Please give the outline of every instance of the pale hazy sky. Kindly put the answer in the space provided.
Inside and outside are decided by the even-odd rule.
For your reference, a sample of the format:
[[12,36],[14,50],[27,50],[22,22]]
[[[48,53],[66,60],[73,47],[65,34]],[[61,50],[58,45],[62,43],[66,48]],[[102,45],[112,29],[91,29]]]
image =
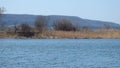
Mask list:
[[4,13],[11,14],[27,14],[44,15],[63,15],[74,16],[78,16],[82,18],[97,20],[108,21],[115,22],[120,24],[120,0],[0,0],[0,7],[2,6],[6,8],[7,11]]

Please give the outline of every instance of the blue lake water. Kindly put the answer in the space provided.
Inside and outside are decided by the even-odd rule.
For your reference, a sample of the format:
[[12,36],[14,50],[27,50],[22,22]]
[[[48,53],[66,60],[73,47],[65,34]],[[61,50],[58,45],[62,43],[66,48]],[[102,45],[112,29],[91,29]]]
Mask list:
[[120,68],[120,39],[0,39],[0,68]]

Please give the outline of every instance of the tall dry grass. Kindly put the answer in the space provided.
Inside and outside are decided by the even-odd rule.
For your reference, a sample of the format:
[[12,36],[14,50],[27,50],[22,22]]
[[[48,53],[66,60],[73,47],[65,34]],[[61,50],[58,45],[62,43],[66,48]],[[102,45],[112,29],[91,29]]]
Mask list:
[[[32,38],[120,38],[120,30],[106,29],[108,30],[88,30],[74,31],[61,31],[49,30],[45,30],[41,33],[36,33],[34,37]],[[15,31],[8,31],[10,32],[6,31],[0,31],[0,38],[13,38],[18,37],[19,39],[19,36],[16,36],[18,35],[13,32]]]
[[115,30],[109,29],[111,30],[88,30],[74,31],[59,31],[49,30],[45,31],[43,35],[47,36],[48,37],[61,38],[120,38],[120,30]]

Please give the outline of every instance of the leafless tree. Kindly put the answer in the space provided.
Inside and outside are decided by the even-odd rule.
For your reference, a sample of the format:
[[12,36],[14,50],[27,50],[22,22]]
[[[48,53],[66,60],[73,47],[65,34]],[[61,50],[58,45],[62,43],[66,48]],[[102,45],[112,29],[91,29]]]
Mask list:
[[46,17],[44,16],[38,16],[35,21],[35,25],[34,23],[36,29],[40,32],[44,31],[43,30],[43,28],[44,30],[47,25],[48,21]]
[[70,31],[75,31],[76,29],[76,28],[72,23],[70,20],[65,19],[62,19],[55,21],[53,25],[54,29],[57,30]]
[[3,8],[0,8],[0,15],[4,13],[5,12],[5,8],[1,7]]
[[31,29],[30,25],[26,24],[22,24],[18,27],[20,27],[20,32],[17,32],[18,36],[31,37],[35,35],[35,34],[36,33],[31,31],[32,27]]
[[80,29],[80,24],[78,23],[74,23],[73,26],[75,30],[73,31],[79,31]]
[[20,31],[23,32],[30,32],[31,30],[31,28],[28,24],[24,23],[26,24],[21,24],[20,27]]
[[1,16],[2,17],[1,15],[5,12],[5,8],[1,8],[0,6],[0,30],[4,30],[5,28],[5,24],[7,23],[2,22]]

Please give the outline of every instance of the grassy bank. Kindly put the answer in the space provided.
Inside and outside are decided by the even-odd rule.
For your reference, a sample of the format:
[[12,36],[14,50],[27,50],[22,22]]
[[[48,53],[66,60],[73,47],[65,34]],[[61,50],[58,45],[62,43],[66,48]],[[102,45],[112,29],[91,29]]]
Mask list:
[[48,37],[61,38],[120,38],[120,30],[82,30],[80,31],[74,31],[76,32],[72,31],[69,32],[65,31],[48,31],[44,32],[43,36],[44,35]]
[[[60,31],[50,30],[46,30],[41,33],[38,33],[31,37],[29,38],[76,38],[74,39],[81,38],[120,38],[120,30],[114,30],[111,29],[107,30],[88,30],[74,31]],[[6,31],[0,31],[0,38],[25,38],[27,37],[19,36],[15,33],[13,32],[15,31],[8,31],[10,32]]]

